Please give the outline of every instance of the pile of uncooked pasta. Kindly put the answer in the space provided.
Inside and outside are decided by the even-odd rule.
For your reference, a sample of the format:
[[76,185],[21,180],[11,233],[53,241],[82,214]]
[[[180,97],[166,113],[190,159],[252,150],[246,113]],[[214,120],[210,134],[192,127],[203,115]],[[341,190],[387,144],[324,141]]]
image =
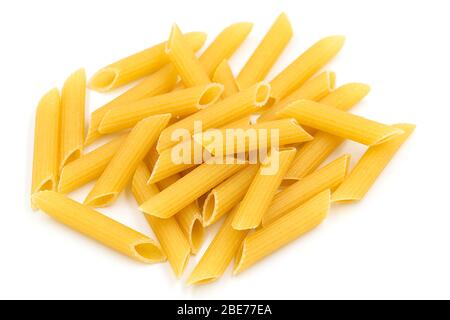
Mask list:
[[[218,280],[235,258],[234,273],[238,273],[319,225],[326,218],[331,203],[361,200],[399,148],[414,130],[413,124],[386,125],[348,112],[369,93],[369,86],[361,83],[347,83],[335,89],[335,73],[320,70],[338,53],[344,43],[343,36],[331,36],[317,41],[270,81],[265,78],[293,35],[287,16],[281,13],[235,77],[227,61],[245,40],[253,27],[251,23],[237,23],[227,27],[199,54],[207,36],[200,32],[184,33],[174,24],[168,40],[106,66],[93,75],[87,85],[91,90],[106,92],[134,82],[131,88],[91,113],[88,132],[84,133],[86,78],[84,70],[78,70],[67,79],[61,90],[53,89],[40,100],[36,113],[31,205],[77,231],[125,255],[145,263],[168,262],[177,276],[181,276],[191,255],[198,253],[203,243],[204,233],[212,224],[221,223],[221,227],[188,278],[188,284],[200,284]],[[145,216],[156,239],[152,239],[98,212],[93,208],[112,206],[125,188],[131,188],[139,209]],[[350,154],[326,160],[346,140],[352,140],[368,147],[353,169],[349,169]],[[67,194],[93,181],[94,185],[82,203],[72,200]],[[109,141],[87,153],[83,150],[105,136]]]

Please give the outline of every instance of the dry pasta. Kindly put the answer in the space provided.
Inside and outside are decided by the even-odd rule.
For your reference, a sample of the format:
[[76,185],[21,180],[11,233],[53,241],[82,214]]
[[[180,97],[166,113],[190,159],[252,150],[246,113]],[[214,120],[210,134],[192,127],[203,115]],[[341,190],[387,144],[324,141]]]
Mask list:
[[[103,92],[112,90],[148,75],[156,71],[170,62],[165,52],[166,41],[139,52],[113,63],[103,68],[96,72],[89,82],[89,87],[94,90]],[[202,46],[205,41],[205,34],[200,32],[192,32],[184,35],[184,40],[188,43],[189,47],[196,50]]]
[[395,137],[403,133],[402,129],[380,123],[355,115],[324,104],[306,100],[300,100],[290,104],[278,113],[280,116],[296,118],[300,124],[308,126],[325,132],[361,143],[369,146],[379,144]]
[[86,77],[84,69],[80,69],[68,77],[63,87],[61,95],[61,107],[60,138],[60,170],[68,163],[80,157],[83,149],[84,141],[85,113],[85,103],[86,81]]
[[[248,190],[239,206],[239,208],[234,217],[232,223],[232,227],[237,230],[255,229],[260,225],[263,217],[269,207],[272,200],[287,170],[295,155],[296,149],[294,148],[289,148],[278,151],[273,151],[269,156],[269,160],[267,163],[263,163],[255,177],[251,183]],[[268,165],[273,165],[269,162],[275,161],[276,156],[278,159],[278,167],[277,171],[271,174],[264,174],[263,170],[267,168]]]
[[293,33],[291,25],[285,13],[281,13],[277,18],[269,30],[253,53],[240,72],[237,78],[237,82],[240,89],[245,89],[264,79],[291,39]]
[[46,190],[55,190],[57,186],[59,169],[59,137],[60,103],[60,96],[57,89],[53,89],[42,97],[38,105],[36,112],[34,140],[34,149],[31,194],[41,191]]
[[245,238],[241,247],[236,257],[236,263],[234,269],[234,274],[240,273],[280,248],[298,238],[304,234],[318,226],[325,218],[329,210],[330,204],[330,191],[326,190],[299,207],[264,227],[249,235]]
[[58,187],[58,192],[67,193],[76,189],[100,177],[104,170],[111,160],[119,148],[125,140],[126,136],[121,136],[114,139],[89,153],[83,155],[79,158],[66,165],[61,172]]
[[170,119],[170,114],[164,114],[162,115],[152,116],[140,121],[133,129],[127,137],[123,144],[116,153],[86,198],[84,203],[96,207],[106,206],[114,202],[120,193],[131,179],[134,172],[139,164],[143,159],[155,142],[162,129],[165,127]]
[[262,222],[263,226],[267,225],[281,216],[297,207],[315,195],[325,190],[329,189],[334,190],[345,178],[348,172],[349,167],[350,155],[344,155],[307,176],[275,195],[268,209],[263,217]]
[[[175,218],[161,219],[149,215],[145,215],[148,222],[159,242],[173,270],[177,277],[181,276],[189,260],[191,249],[189,243]],[[155,185],[147,185],[146,181],[148,181],[149,171],[145,164],[141,162],[138,167],[132,179],[132,192],[138,204],[139,205],[155,195],[160,191]]]
[[414,130],[415,126],[411,124],[397,124],[396,127],[404,131],[405,133],[385,143],[370,147],[367,150],[358,162],[350,174],[332,195],[332,202],[349,202],[361,200],[365,195],[401,146],[408,138]]
[[215,83],[202,85],[181,90],[173,91],[169,93],[147,98],[117,107],[105,114],[98,129],[101,134],[106,134],[133,127],[137,122],[149,116],[164,113],[169,113],[173,116],[185,117],[211,105],[221,96],[223,89],[222,85]]
[[226,98],[235,94],[240,91],[239,89],[231,69],[229,65],[227,60],[224,60],[217,68],[212,76],[212,80],[223,85],[224,89],[223,93],[223,97]]
[[167,258],[157,243],[146,236],[119,223],[96,211],[69,198],[62,194],[52,191],[42,191],[32,195],[32,200],[35,206],[46,213],[59,222],[121,253],[141,262],[148,263],[162,262]]

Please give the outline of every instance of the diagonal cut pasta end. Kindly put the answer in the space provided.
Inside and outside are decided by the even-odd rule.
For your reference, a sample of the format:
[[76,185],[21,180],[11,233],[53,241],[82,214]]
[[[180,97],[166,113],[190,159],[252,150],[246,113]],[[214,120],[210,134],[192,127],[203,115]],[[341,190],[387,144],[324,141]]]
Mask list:
[[116,68],[106,67],[96,72],[88,82],[88,87],[93,90],[100,92],[107,92],[113,88],[119,76],[119,72]]

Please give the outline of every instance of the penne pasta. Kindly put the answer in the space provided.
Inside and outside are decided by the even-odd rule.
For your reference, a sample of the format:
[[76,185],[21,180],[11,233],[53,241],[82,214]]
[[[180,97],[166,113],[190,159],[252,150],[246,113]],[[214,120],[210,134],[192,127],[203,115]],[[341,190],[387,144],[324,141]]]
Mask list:
[[226,98],[235,94],[239,92],[238,86],[235,79],[227,60],[224,60],[217,68],[214,73],[212,77],[212,81],[222,84],[224,88],[223,93],[223,98]]
[[104,116],[111,110],[124,104],[128,104],[141,99],[154,96],[165,93],[173,89],[177,80],[177,75],[176,71],[172,65],[168,65],[144,79],[135,86],[113,100],[92,112],[90,123],[86,139],[85,140],[85,146],[91,144],[102,136],[98,130],[99,127]]
[[211,84],[202,85],[147,98],[117,107],[105,114],[98,129],[101,134],[111,133],[132,127],[141,120],[149,116],[164,113],[169,113],[173,116],[184,117],[194,113],[216,102],[221,95],[223,90],[223,85],[216,83],[209,83]]
[[332,202],[349,202],[361,200],[369,190],[384,169],[402,145],[405,142],[415,129],[415,125],[409,124],[398,124],[394,126],[404,131],[405,133],[385,143],[370,147],[367,150],[358,162],[349,175],[332,195]]
[[74,160],[78,159],[81,155],[83,149],[84,141],[85,113],[85,103],[86,81],[86,77],[84,69],[80,69],[72,74],[66,81],[63,87],[61,95],[61,111],[60,134],[60,172],[64,166]]
[[249,165],[249,166],[235,174],[210,191],[203,204],[202,210],[203,222],[205,227],[209,226],[219,220],[223,215],[227,213],[243,199],[248,189],[259,169],[259,165]]
[[240,273],[275,251],[310,231],[320,224],[326,217],[328,213],[330,205],[330,191],[326,190],[317,195],[304,204],[266,226],[247,236],[238,252],[234,269],[234,274]]
[[252,30],[253,24],[251,23],[244,22],[233,24],[225,28],[212,42],[204,51],[199,58],[200,63],[207,72],[208,76],[212,77],[218,66],[223,60],[229,59],[244,41]]
[[159,153],[177,144],[179,141],[172,140],[172,135],[181,129],[190,133],[191,135],[194,134],[196,123],[200,123],[203,131],[213,128],[217,128],[225,124],[236,120],[249,113],[249,111],[257,109],[266,103],[270,93],[270,86],[263,82],[218,102],[211,106],[183,119],[163,130],[157,144],[157,150]]
[[217,135],[222,137],[226,137],[224,142],[220,141],[220,145],[216,146],[215,141],[212,141],[202,133],[194,135],[193,139],[204,147],[209,152],[214,155],[217,155],[217,147],[224,147],[219,152],[224,155],[231,154],[248,152],[257,150],[261,148],[269,149],[272,145],[270,144],[274,141],[280,146],[290,145],[312,140],[312,136],[307,133],[297,122],[295,119],[284,119],[244,126],[240,128],[232,127],[235,130],[223,129],[219,130],[215,129],[212,130],[213,135]]
[[249,87],[260,81],[264,80],[270,70],[289,42],[293,34],[292,28],[286,14],[282,13],[277,18],[269,30],[251,56],[242,69],[237,78],[239,88],[244,89]]
[[173,25],[169,39],[166,46],[166,53],[180,76],[184,86],[191,87],[211,83],[208,74],[200,62],[196,57],[193,50],[189,47],[177,25]]
[[290,94],[304,83],[337,54],[344,44],[345,38],[341,36],[330,36],[319,41],[312,46],[296,59],[270,82],[273,87],[271,95],[276,101],[279,101]]
[[[169,63],[169,59],[165,52],[166,41],[139,52],[113,63],[103,68],[96,72],[89,82],[89,87],[96,91],[105,92],[114,89],[151,74]],[[184,34],[184,40],[191,49],[198,50],[204,44],[206,37],[205,33],[197,32],[193,32]]]
[[100,177],[103,172],[117,151],[125,140],[127,136],[121,136],[114,139],[89,153],[83,155],[79,158],[69,163],[62,169],[58,186],[58,192],[63,193],[67,193],[76,189]]
[[[299,148],[296,156],[291,166],[286,175],[285,180],[299,180],[315,170],[344,140],[331,134],[320,131],[314,134],[314,139],[304,144]],[[340,87],[321,100],[319,101],[322,103],[346,111],[348,110],[359,102],[369,93],[370,89],[368,85],[360,83],[350,83]]]
[[294,209],[317,194],[325,190],[329,189],[333,190],[339,186],[345,178],[349,169],[350,155],[344,155],[333,161],[323,167],[301,179],[275,195],[268,209],[264,215],[262,220],[262,224],[264,227],[290,211]]
[[53,89],[42,97],[37,107],[35,121],[34,146],[32,182],[31,194],[45,190],[54,190],[57,188],[59,168],[58,164],[59,160],[59,134],[60,112],[60,97],[58,89]]
[[42,191],[32,195],[32,200],[35,206],[46,213],[59,222],[113,249],[138,261],[146,263],[152,263],[165,261],[166,257],[159,246],[153,240],[142,234],[96,211],[69,198],[62,194],[52,191]]
[[[196,254],[199,250],[203,242],[204,238],[204,230],[202,222],[202,217],[201,212],[195,200],[194,201],[182,209],[174,216],[180,226],[189,242],[192,254]],[[180,179],[182,177],[179,175],[175,175],[161,181],[157,184],[160,190],[164,190],[165,189]]]
[[220,183],[244,167],[242,164],[212,164],[204,163],[162,191],[157,195],[153,197],[140,206],[140,210],[148,214],[161,218],[167,218],[172,216]]
[[395,127],[383,124],[352,114],[324,104],[306,100],[300,100],[290,104],[277,114],[283,117],[293,117],[297,119],[299,123],[340,137],[348,139],[370,146],[382,143],[402,134],[403,130]]
[[161,114],[163,115],[152,116],[140,121],[132,130],[127,137],[120,148],[116,153],[88,195],[85,200],[85,204],[96,207],[106,206],[113,203],[124,188],[131,179],[137,167],[154,144],[161,131],[167,124],[170,119],[170,114]]
[[[279,186],[295,155],[296,149],[294,148],[289,148],[278,151],[272,151],[268,163],[263,163],[260,167],[255,177],[251,183],[248,190],[239,206],[239,207],[232,221],[232,227],[237,230],[255,229],[260,225],[263,217],[269,207],[272,200]],[[278,170],[270,175],[265,175],[263,170],[269,165],[272,165],[276,158],[278,158]]]
[[231,212],[210,244],[208,248],[197,265],[190,275],[187,281],[188,285],[193,285],[204,284],[212,282],[218,279],[226,270],[235,256],[237,252],[248,232],[248,230],[235,230],[231,225],[236,209]]
[[275,120],[277,119],[277,113],[282,110],[285,106],[294,101],[301,99],[305,99],[309,100],[318,101],[323,98],[329,94],[334,90],[335,82],[335,72],[322,72],[322,73],[306,82],[306,83],[286,97],[262,113],[258,120],[260,122]]
[[[147,215],[145,216],[166,255],[169,262],[174,272],[178,278],[181,276],[189,260],[191,248],[182,230],[178,224],[175,218],[161,219]],[[139,206],[148,199],[159,193],[159,189],[154,185],[147,185],[146,181],[147,181],[150,173],[145,164],[141,162],[138,167],[132,179],[132,192]]]

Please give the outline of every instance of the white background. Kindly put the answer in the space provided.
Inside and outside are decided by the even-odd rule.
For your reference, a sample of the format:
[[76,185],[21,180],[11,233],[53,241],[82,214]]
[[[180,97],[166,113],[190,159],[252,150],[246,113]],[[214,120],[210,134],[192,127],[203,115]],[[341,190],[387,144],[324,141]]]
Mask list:
[[[448,204],[450,116],[449,93],[450,63],[448,1],[192,1],[0,1],[0,84],[2,116],[0,129],[2,142],[1,170],[0,271],[0,298],[140,298],[144,299],[271,298],[450,298],[450,212]],[[288,246],[236,277],[231,277],[229,270],[219,282],[201,287],[186,287],[183,283],[198,258],[192,259],[183,278],[177,282],[168,264],[142,265],[118,254],[57,224],[41,212],[32,212],[29,207],[34,111],[39,98],[52,87],[61,86],[65,78],[78,67],[85,67],[89,76],[106,64],[167,38],[172,23],[176,21],[184,31],[205,31],[209,34],[208,43],[223,27],[238,21],[255,22],[253,32],[231,61],[234,72],[238,72],[276,16],[283,11],[287,12],[296,34],[285,52],[270,74],[268,80],[316,40],[328,35],[341,34],[348,38],[339,56],[326,69],[337,71],[337,85],[353,80],[371,84],[372,92],[354,112],[386,123],[409,122],[417,124],[417,130],[396,156],[364,200],[358,204],[333,206],[328,220],[315,231]],[[144,233],[152,235],[130,195],[127,191],[113,207],[102,211]],[[88,97],[89,110],[95,109],[113,97],[90,93]],[[354,154],[353,164],[364,148],[349,142],[333,156],[347,151]],[[76,199],[82,199],[88,189],[73,194]]]

